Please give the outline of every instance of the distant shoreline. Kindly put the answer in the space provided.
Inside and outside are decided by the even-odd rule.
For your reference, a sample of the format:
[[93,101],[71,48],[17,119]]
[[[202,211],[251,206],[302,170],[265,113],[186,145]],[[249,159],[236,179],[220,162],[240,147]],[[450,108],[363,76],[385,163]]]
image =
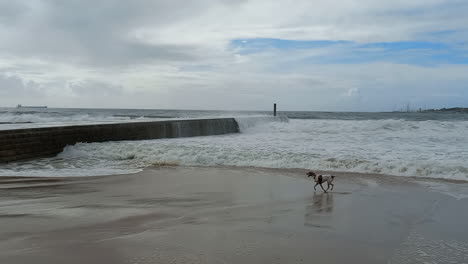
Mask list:
[[430,109],[424,110],[421,112],[453,112],[468,113],[468,108],[462,107],[456,107],[452,108],[448,108],[434,109]]

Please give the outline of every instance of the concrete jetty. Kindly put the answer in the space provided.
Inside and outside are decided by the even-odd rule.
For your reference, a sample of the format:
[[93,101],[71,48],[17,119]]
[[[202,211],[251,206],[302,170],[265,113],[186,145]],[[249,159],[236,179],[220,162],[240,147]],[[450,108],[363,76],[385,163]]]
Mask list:
[[73,145],[79,142],[98,142],[128,140],[137,140],[202,136],[226,134],[239,132],[239,126],[234,118],[218,118],[216,119],[197,119],[142,122],[103,124],[49,127],[7,130],[0,130],[0,163],[4,163],[35,158],[51,156],[55,155],[61,152],[66,145]]

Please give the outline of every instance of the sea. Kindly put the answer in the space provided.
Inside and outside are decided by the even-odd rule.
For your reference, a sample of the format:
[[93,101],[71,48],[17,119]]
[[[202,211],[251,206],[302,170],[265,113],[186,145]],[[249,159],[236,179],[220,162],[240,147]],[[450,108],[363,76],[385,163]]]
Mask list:
[[63,152],[54,157],[4,164],[0,164],[0,176],[66,177],[123,174],[138,172],[149,166],[164,164],[194,166],[228,166],[299,169],[352,172],[392,175],[406,177],[418,177],[468,181],[468,114],[449,112],[385,112],[377,113],[280,111],[277,118],[272,118],[272,112],[254,111],[202,111],[180,110],[104,109],[0,108],[0,130],[36,127],[163,120],[222,117],[234,117],[240,126],[240,133],[216,136],[94,143],[78,143],[64,148]]

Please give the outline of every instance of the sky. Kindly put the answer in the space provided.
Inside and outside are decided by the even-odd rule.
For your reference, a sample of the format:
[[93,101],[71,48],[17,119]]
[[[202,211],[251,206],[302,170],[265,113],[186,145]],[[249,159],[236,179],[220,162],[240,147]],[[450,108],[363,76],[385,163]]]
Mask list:
[[329,111],[390,111],[411,108],[416,109],[468,106],[468,0],[199,0],[195,1],[157,0],[66,0],[0,0],[0,106],[31,105],[46,105],[51,107],[190,109],[251,110],[269,110],[275,102],[280,110]]

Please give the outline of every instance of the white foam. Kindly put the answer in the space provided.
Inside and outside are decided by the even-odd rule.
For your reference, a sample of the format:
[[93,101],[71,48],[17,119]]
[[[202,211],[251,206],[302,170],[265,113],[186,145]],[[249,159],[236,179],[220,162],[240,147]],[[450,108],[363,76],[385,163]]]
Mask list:
[[273,122],[289,122],[289,119],[285,116],[270,116],[260,115],[258,116],[247,116],[237,117],[235,118],[237,123],[238,123],[240,131],[244,133],[254,128],[256,128],[257,131],[261,131],[268,128],[264,127]]
[[225,165],[279,168],[300,168],[371,173],[468,180],[468,168],[465,161],[468,160],[468,132],[468,121],[416,121],[394,120],[366,120],[362,121],[344,120],[291,120],[259,116],[237,118],[242,134],[203,137],[80,144],[68,147],[56,158],[19,164],[4,165],[0,167],[0,175],[68,176],[97,175],[133,172],[155,163],[165,162],[186,165]]
[[363,181],[361,182],[371,188],[375,188],[379,186],[378,182],[374,180],[368,179],[360,179],[360,181]]
[[468,199],[468,186],[465,184],[453,184],[437,182],[432,182],[424,181],[422,182],[417,182],[420,184],[432,190],[445,195],[449,196],[458,200]]

